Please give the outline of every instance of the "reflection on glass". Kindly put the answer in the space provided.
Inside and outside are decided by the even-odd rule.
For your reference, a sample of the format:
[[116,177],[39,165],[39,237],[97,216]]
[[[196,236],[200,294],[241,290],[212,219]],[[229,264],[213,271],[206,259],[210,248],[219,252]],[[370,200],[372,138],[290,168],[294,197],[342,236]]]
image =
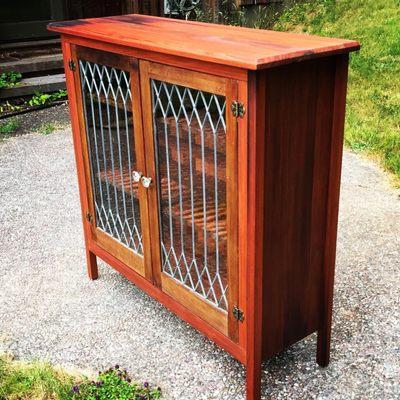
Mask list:
[[159,188],[162,251],[163,257],[163,271],[220,309],[227,310],[227,227],[226,184],[226,148],[225,97],[208,93],[163,82],[151,80],[152,89],[155,141]]
[[92,183],[96,215],[96,223],[98,227],[137,253],[143,255],[142,237],[137,190],[137,184],[132,181],[132,173],[136,164],[134,147],[132,105],[130,86],[130,76],[127,72],[117,69],[82,60],[80,60],[79,65],[81,77],[85,118],[92,176]]

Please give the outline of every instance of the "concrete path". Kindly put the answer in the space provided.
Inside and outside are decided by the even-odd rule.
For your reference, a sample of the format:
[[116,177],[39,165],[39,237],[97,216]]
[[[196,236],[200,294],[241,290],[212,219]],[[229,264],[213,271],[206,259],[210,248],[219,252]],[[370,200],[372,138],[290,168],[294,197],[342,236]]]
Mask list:
[[[147,380],[162,387],[165,399],[206,400],[243,400],[244,371],[240,364],[139,290],[132,284],[104,264],[100,262],[100,279],[94,283],[87,280],[74,157],[70,129],[66,128],[47,136],[36,133],[8,139],[0,143],[0,350],[9,351],[24,359],[41,358],[57,364],[70,365],[97,370],[117,363],[127,368],[137,380]],[[391,188],[384,173],[371,162],[346,151],[344,163],[335,299],[332,362],[328,369],[320,369],[315,362],[315,335],[308,338],[266,364],[264,368],[264,399],[394,399],[400,397],[400,295],[400,194]],[[65,107],[51,112],[65,115]]]

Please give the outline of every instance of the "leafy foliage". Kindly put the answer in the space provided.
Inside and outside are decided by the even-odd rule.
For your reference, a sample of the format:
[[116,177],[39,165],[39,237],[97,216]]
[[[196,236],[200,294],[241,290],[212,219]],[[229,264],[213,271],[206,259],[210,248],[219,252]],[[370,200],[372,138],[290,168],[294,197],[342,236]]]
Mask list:
[[168,9],[169,9],[171,13],[176,13],[182,17],[186,17],[192,11],[196,9],[200,4],[200,0],[167,0]]
[[161,396],[161,392],[159,388],[152,390],[146,381],[142,386],[136,383],[132,383],[126,370],[122,370],[118,365],[104,372],[100,372],[97,381],[85,382],[72,388],[72,400],[148,400],[159,399]]
[[39,128],[39,132],[43,134],[44,135],[48,135],[52,133],[56,130],[56,125],[52,123],[46,123],[48,124],[44,124]]
[[21,73],[12,71],[8,71],[0,74],[0,89],[3,88],[8,88],[13,87],[17,85],[22,77]]
[[17,119],[13,118],[8,118],[10,119],[0,120],[0,137],[2,136],[6,136],[14,132],[19,128],[20,124],[20,123]]
[[281,9],[281,3],[269,3],[267,7],[263,5],[254,6],[249,10],[242,7],[234,0],[221,0],[218,5],[218,10],[216,13],[210,8],[205,7],[200,4],[195,8],[193,13],[189,14],[189,18],[193,17],[194,20],[205,22],[213,22],[220,23],[225,25],[242,26],[259,29],[265,29],[271,27]]
[[16,400],[28,399],[33,400],[154,400],[162,398],[160,388],[151,389],[148,383],[140,384],[132,382],[126,371],[121,369],[117,366],[104,372],[100,372],[96,380],[92,381],[85,377],[68,374],[64,371],[53,367],[46,363],[35,362],[31,363],[17,362],[6,356],[0,356],[0,400]]
[[14,103],[16,102],[11,102],[7,100],[6,102],[0,103],[0,113],[9,112],[18,111],[23,108],[22,107],[21,105]]
[[19,98],[11,100],[7,100],[1,103],[0,104],[0,113],[10,113],[23,110],[30,107],[38,107],[50,104],[51,102],[59,100],[66,100],[67,93],[66,90],[60,90],[57,92],[51,93],[47,93],[37,92],[30,98]]
[[27,103],[31,106],[38,106],[45,105],[54,101],[64,99],[67,95],[67,94],[66,90],[59,90],[58,92],[50,93],[35,92],[35,93],[32,97]]

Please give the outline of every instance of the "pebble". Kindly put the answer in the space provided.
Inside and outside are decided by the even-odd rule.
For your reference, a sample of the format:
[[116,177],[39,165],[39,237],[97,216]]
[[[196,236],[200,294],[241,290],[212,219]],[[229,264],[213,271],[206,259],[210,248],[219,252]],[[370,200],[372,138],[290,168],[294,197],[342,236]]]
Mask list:
[[[10,138],[0,142],[0,351],[11,351],[16,357],[29,360],[37,358],[68,367],[75,367],[96,371],[118,364],[127,369],[133,379],[162,387],[165,399],[204,400],[243,400],[245,372],[239,363],[105,264],[100,262],[100,279],[94,282],[87,280],[80,210],[71,132],[68,126],[46,136],[36,133]],[[400,328],[399,324],[400,246],[400,204],[397,193],[389,184],[386,176],[373,162],[346,151],[343,171],[334,309],[331,363],[327,369],[320,369],[315,362],[316,334],[290,347],[281,354],[263,364],[263,399],[400,399]],[[42,111],[31,117],[35,122],[49,119],[48,113],[67,120],[67,107]],[[26,115],[24,129],[29,133],[29,115]]]

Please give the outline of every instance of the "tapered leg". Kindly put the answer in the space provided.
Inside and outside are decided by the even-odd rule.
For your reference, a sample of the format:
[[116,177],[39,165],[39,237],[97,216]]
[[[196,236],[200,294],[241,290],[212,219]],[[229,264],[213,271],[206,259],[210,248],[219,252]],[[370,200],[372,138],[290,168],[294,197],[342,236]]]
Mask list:
[[246,382],[246,400],[261,400],[261,363],[255,362],[247,365]]
[[339,202],[341,170],[342,162],[343,140],[346,98],[348,63],[348,54],[342,55],[336,57],[336,65],[333,108],[332,112],[333,118],[332,124],[330,164],[328,193],[327,210],[326,235],[323,270],[324,274],[323,289],[323,303],[321,327],[318,332],[317,359],[318,364],[325,368],[329,364],[330,354],[331,331],[332,319],[333,293],[337,234]]
[[327,367],[329,363],[330,359],[330,351],[331,331],[331,327],[329,326],[330,327],[325,327],[325,328],[318,331],[317,352],[317,363],[322,367]]
[[98,277],[98,271],[97,260],[96,255],[88,250],[86,250],[87,263],[87,267],[88,275],[91,280],[96,280]]
[[318,330],[317,349],[317,363],[322,367],[327,367],[329,363],[330,357],[331,334],[333,299],[333,291],[334,273],[335,263],[334,252],[333,256],[325,260],[325,271],[323,304],[324,304],[320,329]]

